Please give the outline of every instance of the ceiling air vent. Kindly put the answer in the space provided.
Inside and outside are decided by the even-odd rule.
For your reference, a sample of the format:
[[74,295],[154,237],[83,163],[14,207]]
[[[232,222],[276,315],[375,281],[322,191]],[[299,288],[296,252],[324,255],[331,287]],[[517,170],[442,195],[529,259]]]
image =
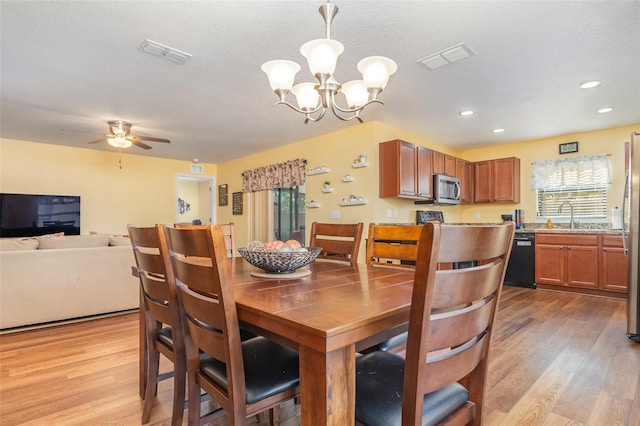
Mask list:
[[183,64],[193,56],[188,53],[170,47],[148,39],[145,39],[143,43],[140,45],[139,49],[147,53],[151,54],[155,56],[161,57],[170,61]]
[[463,42],[436,53],[428,56],[417,61],[428,69],[433,70],[475,55],[475,53],[467,46]]

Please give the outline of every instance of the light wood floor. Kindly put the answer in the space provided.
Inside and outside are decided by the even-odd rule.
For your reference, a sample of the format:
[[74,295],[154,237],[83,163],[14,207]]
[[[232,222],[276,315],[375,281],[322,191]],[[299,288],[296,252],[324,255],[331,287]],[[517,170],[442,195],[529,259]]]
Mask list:
[[[500,305],[492,348],[487,398],[485,402],[485,425],[640,425],[640,345],[626,338],[626,301],[538,290],[505,287]],[[138,334],[137,313],[91,321],[0,336],[0,425],[140,425],[141,402],[138,396]],[[161,383],[151,424],[170,424],[172,380]],[[283,426],[299,425],[299,408],[290,403],[283,407]],[[251,419],[250,424],[267,424]]]

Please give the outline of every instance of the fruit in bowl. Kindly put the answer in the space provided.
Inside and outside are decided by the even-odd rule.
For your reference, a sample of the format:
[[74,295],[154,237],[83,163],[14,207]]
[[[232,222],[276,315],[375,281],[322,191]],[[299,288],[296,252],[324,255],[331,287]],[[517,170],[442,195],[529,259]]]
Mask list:
[[314,261],[321,251],[321,248],[314,247],[304,248],[297,240],[289,240],[285,242],[278,240],[263,243],[259,241],[252,241],[244,248],[239,248],[238,251],[245,260],[251,264],[267,272],[274,273],[290,273]]

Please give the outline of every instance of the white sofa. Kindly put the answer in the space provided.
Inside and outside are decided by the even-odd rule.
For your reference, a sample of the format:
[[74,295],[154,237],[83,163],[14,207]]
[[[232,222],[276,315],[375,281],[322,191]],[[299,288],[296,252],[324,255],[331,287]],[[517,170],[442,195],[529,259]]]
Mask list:
[[131,267],[136,264],[128,239],[121,237],[116,238],[103,234],[20,239],[0,239],[0,329],[39,324],[134,309],[139,307],[139,280],[131,275]]

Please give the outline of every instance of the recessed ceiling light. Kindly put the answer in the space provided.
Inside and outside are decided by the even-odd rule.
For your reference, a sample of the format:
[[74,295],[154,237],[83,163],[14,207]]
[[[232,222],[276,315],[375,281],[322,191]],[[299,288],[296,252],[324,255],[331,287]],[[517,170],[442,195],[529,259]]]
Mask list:
[[464,110],[460,112],[459,111],[459,115],[464,116],[469,116],[474,114],[475,112],[471,110]]
[[605,107],[603,108],[599,109],[598,108],[597,113],[607,113],[613,111],[613,108],[611,107]]
[[505,131],[505,129],[501,128],[495,128],[497,129],[493,129],[493,133],[501,133]]
[[588,81],[581,84],[580,85],[579,87],[582,89],[588,89],[596,87],[600,85],[601,84],[599,81],[595,81]]

